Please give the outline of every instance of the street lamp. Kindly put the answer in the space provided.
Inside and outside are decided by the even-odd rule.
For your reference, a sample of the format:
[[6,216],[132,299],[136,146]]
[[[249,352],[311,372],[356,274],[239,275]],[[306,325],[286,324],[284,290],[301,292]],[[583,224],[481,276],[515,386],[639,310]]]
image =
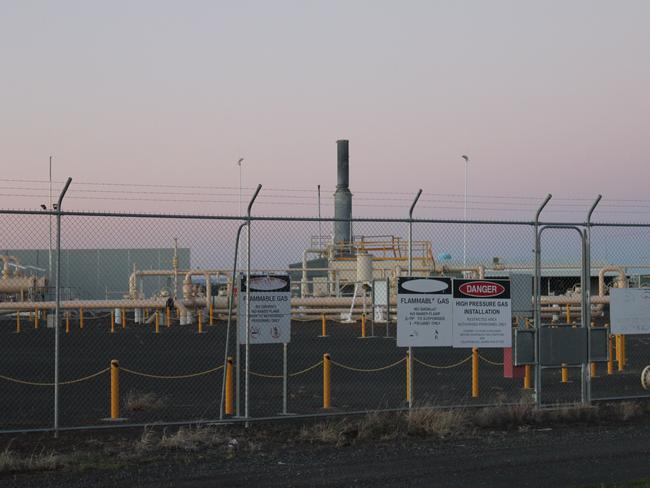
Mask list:
[[[52,279],[52,216],[50,213],[49,218],[49,241],[48,264],[48,283],[51,283]],[[49,161],[49,208],[52,209],[52,157],[50,154]]]
[[244,158],[239,158],[237,164],[239,167],[239,212],[240,218],[242,215],[242,163],[244,160]]
[[464,212],[463,237],[463,266],[466,266],[466,238],[467,204],[468,182],[468,168],[469,158],[466,154],[461,156],[464,161],[465,170],[464,189]]

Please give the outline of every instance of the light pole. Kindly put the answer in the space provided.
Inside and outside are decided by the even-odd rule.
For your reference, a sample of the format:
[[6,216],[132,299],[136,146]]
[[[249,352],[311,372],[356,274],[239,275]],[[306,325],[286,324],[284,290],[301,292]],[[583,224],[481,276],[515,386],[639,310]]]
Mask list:
[[244,158],[239,158],[237,164],[239,167],[239,215],[241,218],[242,214],[242,163],[244,160]]
[[464,187],[464,212],[463,237],[463,266],[466,267],[466,238],[467,204],[468,182],[468,168],[469,158],[466,154],[461,156],[464,161],[465,170]]
[[318,224],[319,228],[318,243],[318,248],[322,247],[322,240],[321,219],[321,197],[320,190],[321,188],[319,183],[317,186],[318,213]]
[[[52,216],[50,213],[49,218],[49,241],[48,264],[48,283],[52,283]],[[49,210],[52,210],[52,157],[50,154],[49,161],[49,202],[48,206]]]

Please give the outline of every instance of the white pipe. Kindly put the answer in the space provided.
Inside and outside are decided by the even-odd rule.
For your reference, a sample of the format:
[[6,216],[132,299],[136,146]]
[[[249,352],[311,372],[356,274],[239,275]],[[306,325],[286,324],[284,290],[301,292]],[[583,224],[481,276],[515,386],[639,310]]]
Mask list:
[[605,281],[605,274],[608,272],[618,272],[619,288],[627,288],[627,278],[625,270],[619,266],[608,266],[600,269],[598,276],[599,297],[604,297],[606,292]]

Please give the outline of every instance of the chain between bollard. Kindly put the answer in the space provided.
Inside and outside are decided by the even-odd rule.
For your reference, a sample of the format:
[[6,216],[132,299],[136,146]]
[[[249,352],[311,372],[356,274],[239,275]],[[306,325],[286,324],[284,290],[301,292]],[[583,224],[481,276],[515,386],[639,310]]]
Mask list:
[[457,367],[471,360],[473,355],[469,355],[469,356],[462,360],[456,363],[449,365],[442,365],[442,366],[430,364],[422,361],[413,355],[413,360],[417,363],[423,366],[434,369],[449,369]]

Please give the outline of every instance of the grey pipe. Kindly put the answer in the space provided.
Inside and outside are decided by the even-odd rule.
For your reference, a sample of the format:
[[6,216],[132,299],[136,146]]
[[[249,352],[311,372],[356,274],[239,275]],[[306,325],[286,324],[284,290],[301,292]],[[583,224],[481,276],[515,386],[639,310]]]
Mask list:
[[337,140],[337,187],[334,195],[335,211],[334,233],[334,245],[342,247],[342,252],[346,251],[347,247],[352,241],[351,224],[352,226],[352,195],[349,189],[349,140]]

